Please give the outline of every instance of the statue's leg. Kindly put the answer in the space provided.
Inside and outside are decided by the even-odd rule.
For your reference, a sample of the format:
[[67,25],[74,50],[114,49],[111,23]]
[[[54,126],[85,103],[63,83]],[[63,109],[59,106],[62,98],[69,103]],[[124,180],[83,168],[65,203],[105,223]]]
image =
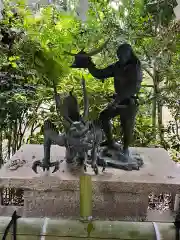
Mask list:
[[48,136],[45,135],[44,138],[44,157],[42,161],[43,166],[47,166],[47,169],[49,165],[50,167],[50,155],[51,145],[52,143]]
[[92,161],[91,165],[96,175],[97,174],[98,174],[97,159],[97,155],[98,147],[96,143],[95,143],[93,148],[91,152],[91,155]]
[[57,134],[59,133],[52,131],[54,130],[48,130],[45,134],[45,138],[49,139],[46,141],[50,141],[52,143],[50,144],[55,144],[60,146],[64,146],[65,144],[65,138],[64,134]]
[[132,140],[134,127],[135,123],[135,119],[137,111],[137,107],[136,105],[130,106],[126,108],[122,109],[121,110],[120,117],[122,130],[123,138],[123,151],[125,156],[129,156],[129,145],[131,144]]
[[102,157],[106,157],[107,166],[124,169],[127,170],[139,170],[139,167],[143,165],[143,161],[139,159],[139,157],[132,155],[134,154],[129,154],[129,145],[131,144],[133,133],[135,121],[135,119],[137,111],[137,105],[132,103],[133,104],[127,105],[119,105],[119,111],[116,113],[120,114],[121,123],[123,138],[123,149],[117,145],[117,148],[116,145],[111,148],[108,147],[108,151],[106,153],[106,149],[102,151]]
[[54,143],[60,146],[64,146],[65,142],[65,139],[63,134],[59,135],[57,130],[55,126],[51,121],[47,120],[46,120],[44,124],[44,157],[42,161],[35,161],[33,164],[32,168],[37,174],[37,166],[39,166],[43,168],[43,171],[48,170],[51,168],[49,167],[54,167],[54,171],[52,172],[56,172],[59,168],[59,161],[53,162],[51,164],[50,159],[50,151],[52,143]]
[[119,115],[120,113],[119,109],[118,108],[114,108],[112,104],[109,104],[100,114],[99,119],[99,123],[100,121],[103,130],[106,136],[107,141],[101,145],[106,145],[110,147],[114,145],[114,143],[112,135],[112,127],[110,121],[113,118]]

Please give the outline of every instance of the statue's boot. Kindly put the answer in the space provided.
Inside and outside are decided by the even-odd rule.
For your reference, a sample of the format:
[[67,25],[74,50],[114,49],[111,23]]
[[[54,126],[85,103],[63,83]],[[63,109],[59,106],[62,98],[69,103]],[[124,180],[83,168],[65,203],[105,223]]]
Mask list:
[[123,155],[128,158],[130,156],[129,149],[130,148],[126,148],[124,149],[123,150]]
[[105,147],[110,150],[120,151],[121,149],[121,145],[115,142],[114,140],[110,141],[106,140],[107,141],[102,142],[100,146]]
[[102,128],[105,134],[107,140],[101,143],[100,146],[105,147],[107,147],[107,149],[112,150],[118,151],[122,149],[121,148],[120,145],[113,140],[112,133],[111,125],[110,121],[106,121],[108,120],[102,118],[101,120]]

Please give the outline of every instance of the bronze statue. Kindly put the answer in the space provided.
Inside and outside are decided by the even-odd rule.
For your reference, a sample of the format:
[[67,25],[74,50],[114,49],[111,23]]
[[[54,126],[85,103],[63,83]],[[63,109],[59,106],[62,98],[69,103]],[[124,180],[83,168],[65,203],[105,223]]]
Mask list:
[[[59,135],[54,125],[51,121],[45,121],[44,128],[44,157],[42,161],[35,161],[32,168],[37,174],[37,166],[42,167],[44,171],[49,169],[52,165],[55,167],[53,172],[58,171],[60,161],[50,163],[50,148],[53,143],[61,146],[65,146],[66,150],[66,162],[72,164],[83,166],[86,172],[87,163],[90,163],[95,173],[98,174],[98,165],[102,166],[104,171],[106,166],[121,168],[128,170],[137,169],[144,164],[138,153],[129,153],[129,147],[132,138],[136,114],[138,109],[137,93],[139,92],[142,80],[142,74],[140,61],[135,55],[129,43],[120,45],[117,51],[118,61],[104,69],[97,69],[91,59],[91,56],[101,51],[108,41],[106,41],[99,49],[95,50],[88,54],[81,50],[78,54],[67,53],[76,57],[72,67],[79,68],[88,68],[91,74],[95,77],[102,80],[110,77],[114,77],[114,84],[115,90],[114,99],[100,114],[98,121],[92,122],[86,121],[88,113],[88,100],[85,85],[85,81],[83,78],[82,82],[84,101],[84,112],[83,117],[80,115],[77,100],[72,94],[72,92],[65,98],[62,104],[56,89],[54,88],[56,107],[57,111],[63,116],[66,131]],[[112,137],[110,120],[118,115],[120,116],[122,131],[123,129],[123,147],[115,142]],[[102,128],[106,136],[106,141],[102,142],[103,135],[101,130]]]
[[[75,55],[75,60],[72,66],[74,68],[88,68],[89,72],[96,78],[103,80],[107,78],[114,77],[114,86],[115,90],[114,99],[112,103],[108,104],[108,106],[100,113],[99,120],[101,123],[102,128],[106,136],[106,141],[101,144],[101,146],[106,146],[102,152],[102,156],[110,157],[107,163],[110,167],[111,166],[128,169],[128,170],[137,169],[143,164],[141,159],[136,156],[134,157],[130,156],[129,150],[129,146],[132,139],[135,120],[136,115],[138,107],[137,95],[141,87],[142,77],[141,63],[133,51],[131,45],[124,43],[119,46],[117,52],[118,61],[115,63],[103,69],[97,69],[91,59],[92,53],[90,54],[86,53],[82,51]],[[116,116],[120,116],[120,120],[122,129],[123,137],[123,148],[119,145],[113,140],[112,135],[110,120]],[[117,161],[111,161],[111,157],[113,160],[117,159]]]
[[[96,175],[98,172],[98,168],[97,163],[99,156],[99,146],[102,140],[102,131],[100,127],[94,122],[86,121],[88,113],[88,100],[85,85],[85,81],[83,78],[82,83],[84,102],[84,112],[83,116],[80,115],[79,108],[76,97],[70,92],[69,96],[65,97],[62,104],[59,96],[55,90],[55,97],[57,112],[58,110],[63,117],[66,131],[61,134],[59,134],[54,124],[50,120],[46,120],[44,124],[44,157],[42,161],[34,161],[32,168],[35,173],[37,173],[37,168],[38,166],[43,168],[43,171],[48,170],[52,167],[54,167],[53,173],[59,170],[59,163],[64,160],[54,162],[50,162],[50,149],[52,144],[56,144],[60,146],[64,146],[66,149],[66,162],[72,165],[83,166],[85,171],[87,171],[87,164],[89,163],[93,169]],[[100,158],[102,168],[103,172],[106,166],[106,162]]]

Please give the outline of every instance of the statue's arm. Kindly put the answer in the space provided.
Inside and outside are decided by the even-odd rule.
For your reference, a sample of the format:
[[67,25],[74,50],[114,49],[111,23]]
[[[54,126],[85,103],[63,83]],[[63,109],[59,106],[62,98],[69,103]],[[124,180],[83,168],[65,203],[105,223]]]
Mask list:
[[113,71],[114,67],[115,66],[111,65],[103,69],[100,69],[96,68],[95,64],[92,62],[91,61],[88,65],[88,69],[92,76],[101,80],[104,79],[109,78],[114,76]]

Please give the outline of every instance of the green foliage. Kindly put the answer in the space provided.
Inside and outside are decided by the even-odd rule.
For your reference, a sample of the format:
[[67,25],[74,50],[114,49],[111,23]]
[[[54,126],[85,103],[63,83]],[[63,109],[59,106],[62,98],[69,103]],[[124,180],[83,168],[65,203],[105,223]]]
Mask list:
[[[58,10],[52,5],[41,8],[39,12],[34,13],[23,1],[18,1],[17,13],[13,14],[7,0],[5,4],[5,14],[0,23],[0,27],[9,34],[10,42],[4,43],[1,39],[0,48],[0,62],[1,72],[7,72],[18,76],[5,78],[0,82],[1,90],[0,98],[1,106],[0,126],[4,139],[8,139],[9,156],[15,152],[24,142],[33,143],[43,143],[42,128],[44,119],[51,118],[62,132],[63,126],[55,110],[54,94],[56,89],[59,93],[68,93],[74,86],[74,92],[78,97],[80,108],[83,109],[83,102],[80,81],[83,74],[86,80],[90,106],[89,119],[96,119],[99,113],[107,103],[114,90],[112,79],[106,80],[104,84],[92,77],[86,70],[81,71],[68,67],[73,63],[73,58],[65,53],[70,51],[76,53],[84,47],[86,52],[98,47],[110,36],[110,41],[102,52],[93,57],[94,62],[101,68],[106,66],[116,60],[115,48],[122,42],[127,41],[131,43],[136,53],[141,60],[144,71],[144,84],[152,84],[152,91],[144,86],[139,96],[140,105],[135,128],[133,146],[162,146],[174,151],[174,155],[178,161],[176,154],[179,150],[180,139],[179,132],[179,82],[179,49],[180,51],[178,24],[174,24],[172,8],[174,2],[166,1],[162,4],[139,0],[134,3],[130,0],[122,1],[122,5],[114,7],[110,1],[97,1],[91,0],[87,23],[82,24],[76,17],[73,11],[67,12]],[[171,126],[163,126],[162,119],[162,105],[167,106],[173,116]],[[115,138],[119,139],[121,135],[119,129],[119,121],[116,117],[113,124]]]

